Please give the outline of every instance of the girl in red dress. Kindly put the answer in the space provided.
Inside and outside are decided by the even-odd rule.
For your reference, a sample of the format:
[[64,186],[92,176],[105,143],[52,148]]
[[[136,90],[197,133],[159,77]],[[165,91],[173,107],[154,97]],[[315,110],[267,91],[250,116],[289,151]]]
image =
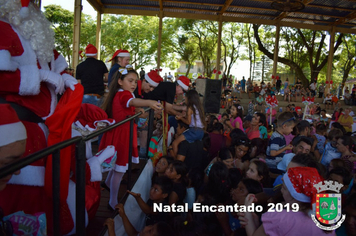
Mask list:
[[[137,86],[137,82],[139,78],[137,72],[133,69],[131,65],[127,65],[126,68],[121,68],[114,74],[112,84],[111,82],[108,95],[102,107],[109,117],[114,119],[117,123],[135,114],[135,107],[149,107],[156,110],[161,109],[161,104],[153,100],[146,100],[135,98],[133,93]],[[130,122],[127,122],[122,125],[104,134],[100,143],[99,150],[103,149],[109,145],[114,145],[117,151],[117,157],[116,164],[112,171],[110,171],[105,182],[110,188],[110,196],[109,205],[114,209],[118,202],[118,192],[122,177],[128,168],[129,142]],[[133,138],[132,163],[138,163],[137,134],[137,125],[134,124]]]

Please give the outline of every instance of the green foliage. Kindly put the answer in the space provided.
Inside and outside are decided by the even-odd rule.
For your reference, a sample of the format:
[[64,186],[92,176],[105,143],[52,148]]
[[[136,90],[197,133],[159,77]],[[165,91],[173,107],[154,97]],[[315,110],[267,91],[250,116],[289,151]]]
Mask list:
[[[63,55],[67,60],[70,66],[72,60],[73,44],[73,30],[74,14],[58,5],[49,5],[44,7],[45,11],[44,14],[47,19],[51,22],[55,33],[55,44],[57,51]],[[80,48],[84,49],[88,43],[95,44],[96,24],[89,15],[83,14],[81,16],[81,33]]]

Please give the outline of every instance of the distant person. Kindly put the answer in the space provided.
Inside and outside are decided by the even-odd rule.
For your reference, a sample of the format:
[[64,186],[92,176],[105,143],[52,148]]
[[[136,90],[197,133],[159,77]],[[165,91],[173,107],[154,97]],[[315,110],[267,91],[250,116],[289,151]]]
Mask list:
[[108,70],[106,66],[102,61],[97,59],[97,51],[96,47],[89,43],[85,50],[85,54],[87,59],[78,65],[76,69],[76,79],[83,85],[84,89],[84,94],[82,103],[87,103],[95,105],[100,106],[105,89],[104,86],[104,78],[108,81]]
[[140,77],[141,79],[145,74],[144,68],[141,68],[140,75],[139,73]]
[[123,68],[130,64],[130,53],[126,50],[119,49],[114,53],[112,58],[108,61],[112,61],[112,63],[108,78],[108,84],[109,86],[112,80],[113,80],[113,76],[119,69],[121,67]]

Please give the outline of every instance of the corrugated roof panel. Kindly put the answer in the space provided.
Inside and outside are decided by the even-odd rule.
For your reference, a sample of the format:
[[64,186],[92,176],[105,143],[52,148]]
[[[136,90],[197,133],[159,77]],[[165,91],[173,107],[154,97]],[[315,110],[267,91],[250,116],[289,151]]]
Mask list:
[[[225,2],[225,0],[188,0],[188,2],[196,3],[200,3],[202,4],[206,3],[211,4],[222,4],[222,6]],[[182,0],[170,0],[173,1],[182,2]]]
[[245,18],[251,19],[268,20],[272,20],[276,17],[270,17],[263,15],[259,16],[251,15],[247,15],[243,13],[228,13],[226,12],[222,15],[228,17]]
[[345,8],[352,9],[356,9],[356,3],[355,1],[345,0],[315,0],[313,1],[312,1],[311,5],[319,5],[332,7]]
[[276,11],[271,10],[267,10],[255,9],[248,8],[236,7],[229,7],[227,11],[225,11],[230,13],[234,12],[243,13],[258,14],[272,16],[278,16],[280,13]]
[[234,0],[230,6],[250,7],[261,8],[270,9],[271,4],[272,3],[268,1],[264,1],[246,0]]
[[173,9],[164,9],[165,12],[172,12],[186,14],[184,13],[193,14],[197,14],[212,15],[216,15],[216,13],[214,12],[204,12],[204,13],[200,11],[189,10]]
[[182,3],[168,2],[163,2],[163,7],[173,7],[182,8],[195,9],[204,10],[215,11],[219,11],[221,7],[217,6],[205,5],[187,4]]
[[137,0],[131,1],[133,0],[101,0],[101,1],[104,5],[107,4],[127,5],[147,6],[159,6],[159,1],[153,1]]

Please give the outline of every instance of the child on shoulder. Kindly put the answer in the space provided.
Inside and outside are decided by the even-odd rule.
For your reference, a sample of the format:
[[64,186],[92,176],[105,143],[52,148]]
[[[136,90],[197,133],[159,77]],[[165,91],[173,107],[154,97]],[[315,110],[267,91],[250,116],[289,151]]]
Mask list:
[[178,115],[176,117],[177,120],[180,120],[189,125],[189,129],[187,130],[176,139],[173,141],[172,146],[175,157],[178,151],[178,146],[182,141],[187,140],[190,144],[198,140],[202,140],[204,133],[204,123],[205,119],[204,114],[204,109],[201,103],[200,98],[196,90],[191,90],[186,93],[187,116],[185,117]]
[[[135,115],[135,107],[151,107],[152,109],[159,110],[162,108],[161,104],[153,100],[145,100],[137,98],[133,95],[133,93],[137,86],[138,77],[138,73],[133,69],[131,65],[127,65],[126,68],[121,68],[114,74],[113,78],[114,78],[110,85],[109,93],[104,102],[102,107],[109,117],[114,119],[118,122],[123,120],[130,116]],[[109,206],[113,209],[118,203],[118,192],[122,177],[128,168],[129,154],[129,147],[130,123],[128,122],[112,130],[105,133],[102,138],[99,148],[100,151],[110,145],[115,145],[116,150],[120,150],[120,155],[118,154],[115,166],[109,173],[105,182],[105,183],[110,189],[110,195]],[[137,125],[134,124],[133,140],[132,161],[134,163],[138,163],[137,132]]]

